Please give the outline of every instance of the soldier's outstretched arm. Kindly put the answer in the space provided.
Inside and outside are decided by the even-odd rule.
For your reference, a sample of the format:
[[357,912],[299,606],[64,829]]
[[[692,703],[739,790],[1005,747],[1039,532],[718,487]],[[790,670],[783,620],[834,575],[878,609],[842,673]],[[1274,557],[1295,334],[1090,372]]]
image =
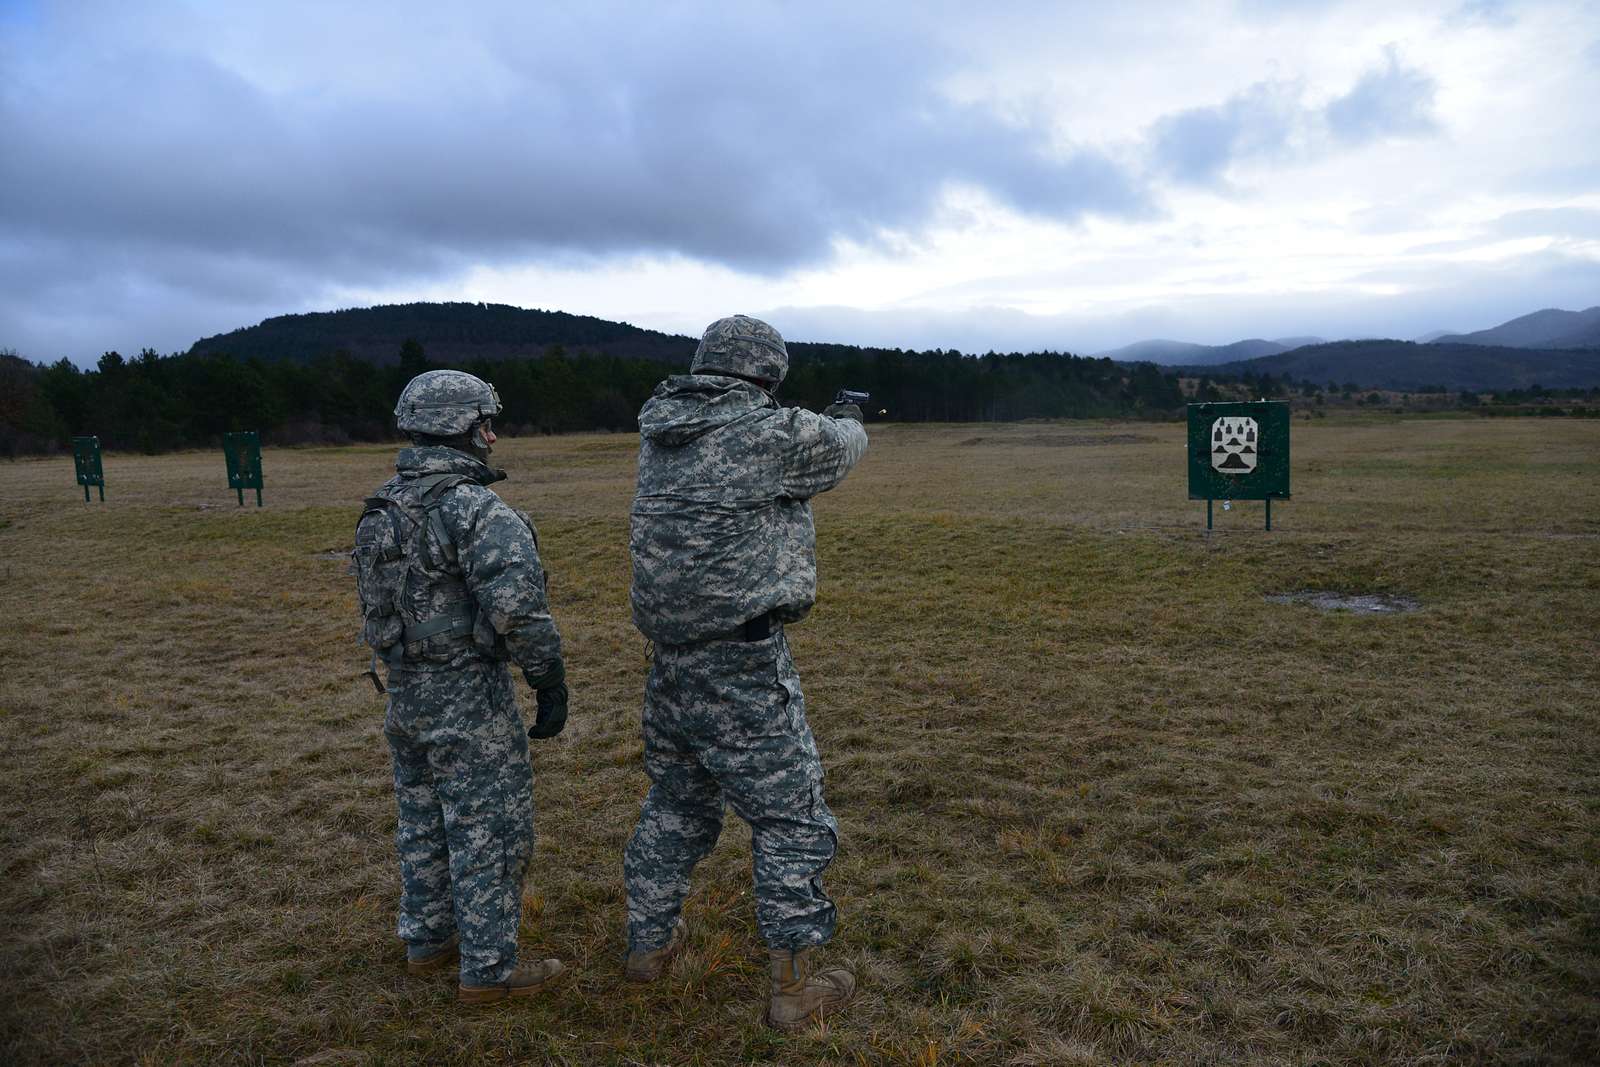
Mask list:
[[533,528],[521,514],[487,490],[471,494],[459,492],[455,495],[473,497],[457,530],[458,563],[480,613],[486,613],[496,632],[504,638],[513,662],[535,677],[546,674],[561,663],[562,642],[548,607],[546,581]]
[[792,499],[807,499],[839,484],[865,453],[868,445],[867,435],[859,417],[859,409],[849,408],[850,413],[837,418],[797,408],[788,410],[791,434],[783,460],[782,493]]

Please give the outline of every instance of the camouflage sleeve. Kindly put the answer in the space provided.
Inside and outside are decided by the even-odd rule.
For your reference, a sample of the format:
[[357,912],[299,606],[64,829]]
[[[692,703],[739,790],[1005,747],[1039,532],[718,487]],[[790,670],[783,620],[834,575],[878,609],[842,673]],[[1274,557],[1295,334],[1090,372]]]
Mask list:
[[468,588],[476,602],[480,616],[486,614],[496,633],[503,637],[513,662],[535,676],[546,673],[561,656],[561,639],[548,607],[545,575],[537,549],[537,540],[531,522],[489,490],[480,490],[464,510],[457,543],[458,562]]
[[835,419],[795,407],[787,412],[790,422],[790,439],[784,453],[781,492],[785,496],[802,501],[838,485],[866,452],[868,442],[865,430],[861,423],[852,419]]

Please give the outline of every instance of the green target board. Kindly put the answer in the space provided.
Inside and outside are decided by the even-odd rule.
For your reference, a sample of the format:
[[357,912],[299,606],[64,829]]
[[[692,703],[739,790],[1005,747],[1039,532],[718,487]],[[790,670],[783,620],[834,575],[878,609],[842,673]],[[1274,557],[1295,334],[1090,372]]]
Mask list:
[[262,506],[263,475],[259,437],[256,431],[224,433],[223,445],[226,461],[229,486],[237,491],[239,506],[244,504],[244,489],[255,489],[257,507]]
[[1207,500],[1209,529],[1211,500],[1265,500],[1267,509],[1267,526],[1270,530],[1271,501],[1290,499],[1290,412],[1287,402],[1245,402],[1192,404],[1188,406],[1188,498]]
[[103,471],[101,447],[97,436],[80,436],[72,438],[76,480],[83,488],[85,502],[90,502],[90,486],[98,487],[100,502],[105,500],[105,484]]

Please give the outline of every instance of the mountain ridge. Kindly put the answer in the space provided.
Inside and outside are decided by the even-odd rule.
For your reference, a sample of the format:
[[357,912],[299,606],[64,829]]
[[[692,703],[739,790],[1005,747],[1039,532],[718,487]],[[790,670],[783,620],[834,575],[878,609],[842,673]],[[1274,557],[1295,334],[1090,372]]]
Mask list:
[[1119,362],[1152,362],[1163,365],[1198,365],[1226,363],[1276,354],[1309,344],[1322,343],[1324,339],[1306,336],[1270,340],[1250,338],[1223,345],[1208,345],[1165,339],[1151,339],[1096,353],[1096,358],[1110,358]]
[[1355,383],[1358,387],[1416,391],[1440,387],[1450,390],[1488,391],[1532,388],[1535,384],[1547,388],[1592,388],[1600,385],[1600,348],[1536,349],[1475,344],[1368,339],[1299,347],[1288,352],[1220,365],[1196,365],[1180,368],[1183,373],[1198,375],[1269,375],[1319,383]]
[[1600,304],[1581,311],[1573,312],[1555,308],[1546,308],[1507,321],[1491,328],[1464,334],[1447,334],[1434,339],[1441,343],[1457,343],[1530,348],[1556,349],[1600,346]]
[[[1549,350],[1600,347],[1600,304],[1578,312],[1549,307],[1523,315],[1483,330],[1464,333],[1435,329],[1411,340],[1418,344],[1456,344]],[[1206,345],[1169,339],[1148,339],[1094,354],[1124,362],[1149,361],[1163,365],[1189,367],[1216,366],[1278,354],[1302,347],[1333,343],[1322,337],[1282,337],[1274,340],[1247,339],[1223,345]],[[1378,336],[1343,340],[1390,341]]]

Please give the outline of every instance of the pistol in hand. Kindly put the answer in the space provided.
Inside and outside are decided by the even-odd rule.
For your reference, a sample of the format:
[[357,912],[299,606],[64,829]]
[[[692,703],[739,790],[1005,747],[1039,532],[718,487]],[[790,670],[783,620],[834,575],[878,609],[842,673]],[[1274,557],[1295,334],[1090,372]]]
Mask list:
[[829,418],[849,418],[859,422],[865,422],[863,413],[870,400],[869,392],[846,389],[839,389],[832,403],[821,413]]

